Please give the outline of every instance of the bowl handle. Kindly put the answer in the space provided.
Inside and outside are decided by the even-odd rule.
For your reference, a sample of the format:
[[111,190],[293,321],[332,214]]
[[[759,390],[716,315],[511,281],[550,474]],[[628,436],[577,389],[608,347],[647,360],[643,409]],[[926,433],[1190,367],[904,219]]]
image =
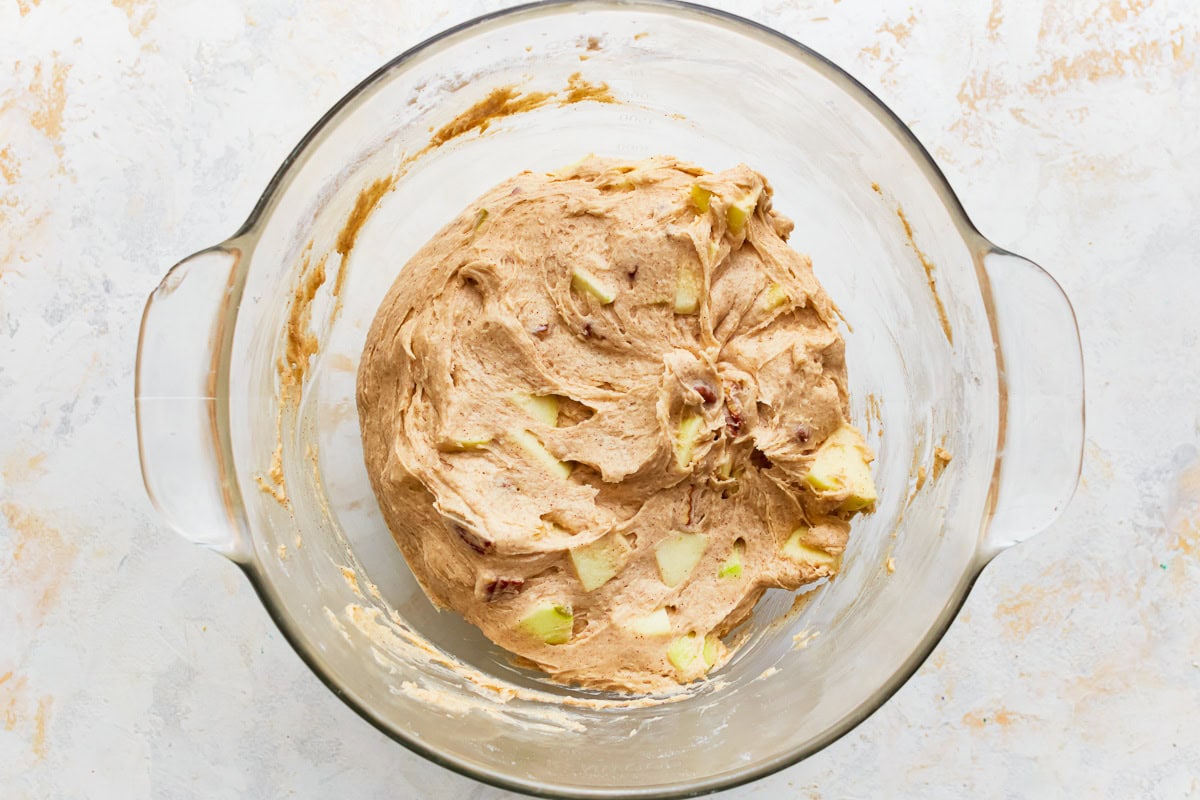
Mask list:
[[1069,300],[1057,282],[1040,265],[990,244],[981,257],[993,303],[1002,393],[1002,423],[998,451],[998,468],[994,477],[995,503],[982,554],[986,559],[1052,525],[1072,497],[1079,478],[1084,437],[1084,384],[1081,346],[1075,316]]
[[226,337],[232,336],[230,308],[234,301],[236,268],[243,250],[230,241],[188,257],[173,267],[151,294],[145,306],[140,331],[136,369],[135,398],[139,450],[143,479],[151,500],[170,525],[184,537],[241,562],[248,556],[234,510],[232,472],[225,462],[218,431],[220,380],[218,361]]

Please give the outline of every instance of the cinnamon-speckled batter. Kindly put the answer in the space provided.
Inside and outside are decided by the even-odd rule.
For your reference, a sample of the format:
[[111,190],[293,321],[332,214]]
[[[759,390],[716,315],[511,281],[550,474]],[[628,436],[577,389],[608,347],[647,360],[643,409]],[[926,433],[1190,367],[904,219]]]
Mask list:
[[[358,377],[358,403],[367,468],[384,516],[417,579],[435,604],[457,610],[493,640],[564,682],[627,691],[655,691],[703,676],[729,656],[720,638],[745,618],[768,586],[792,589],[837,572],[852,514],[872,504],[868,451],[847,420],[846,371],[836,309],[813,275],[809,260],[786,245],[792,223],[771,209],[771,189],[762,176],[743,165],[716,175],[664,156],[636,163],[590,158],[554,174],[519,173],[479,198],[412,258],[382,303],[367,338]],[[854,453],[858,467],[813,467],[827,438],[827,452]]]

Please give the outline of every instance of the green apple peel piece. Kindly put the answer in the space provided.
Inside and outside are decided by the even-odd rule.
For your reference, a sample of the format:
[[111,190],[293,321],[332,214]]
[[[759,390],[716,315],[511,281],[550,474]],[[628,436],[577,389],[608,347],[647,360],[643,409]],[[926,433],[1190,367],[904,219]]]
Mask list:
[[563,479],[568,478],[572,470],[571,465],[557,458],[547,450],[534,434],[525,430],[516,430],[509,433],[510,438],[520,447],[551,474]]
[[682,469],[686,469],[691,463],[701,435],[705,430],[704,419],[701,415],[688,414],[682,418],[677,429],[675,438],[673,443],[674,447],[676,464]]
[[701,637],[694,631],[674,639],[668,647],[667,654],[668,661],[676,668],[679,680],[689,680],[704,674],[716,664],[722,653],[723,645],[717,637],[710,635]]
[[569,550],[569,559],[585,591],[590,592],[602,586],[617,575],[628,560],[631,550],[621,535],[613,534],[591,543]]
[[868,464],[868,452],[860,434],[852,426],[843,425],[820,446],[805,478],[806,482],[818,491],[831,492],[848,491],[847,496],[839,510],[848,512],[859,511],[872,505],[878,497]]
[[702,652],[702,656],[708,669],[711,669],[717,662],[725,651],[725,647],[719,638],[709,633],[705,638]]
[[623,626],[628,630],[637,635],[650,637],[668,635],[672,632],[670,619],[666,609],[659,609],[650,614],[632,619]]
[[707,213],[710,207],[710,201],[712,192],[701,187],[697,184],[693,184],[691,188],[691,199],[694,207],[700,213]]
[[800,563],[837,568],[840,562],[840,557],[823,550],[806,545],[803,541],[809,530],[807,526],[801,526],[793,532],[783,546],[782,551],[783,555],[792,560]]
[[680,677],[692,676],[698,672],[697,667],[703,663],[703,640],[694,632],[690,632],[673,640],[667,650],[667,658],[680,674]]
[[688,578],[703,556],[708,544],[708,538],[706,534],[678,532],[660,542],[655,551],[655,556],[662,582],[669,587],[675,587]]
[[519,624],[522,629],[549,645],[557,645],[569,642],[572,634],[574,619],[571,606],[551,602],[540,605],[520,620]]
[[578,267],[572,270],[572,286],[578,291],[592,294],[602,305],[612,304],[616,296],[616,290],[606,285],[591,273],[584,269]]
[[525,393],[514,393],[510,398],[512,402],[520,408],[530,417],[548,427],[556,427],[559,413],[559,398],[554,395],[536,395]]
[[718,573],[719,578],[737,579],[741,577],[743,572],[743,555],[745,546],[743,541],[739,539],[735,543],[732,551],[730,555],[723,564]]

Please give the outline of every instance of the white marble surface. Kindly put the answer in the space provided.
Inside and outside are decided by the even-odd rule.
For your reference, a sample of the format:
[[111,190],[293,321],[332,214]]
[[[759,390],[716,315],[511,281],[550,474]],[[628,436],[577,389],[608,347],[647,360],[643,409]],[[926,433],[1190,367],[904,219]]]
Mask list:
[[[180,0],[2,1],[0,17],[0,796],[7,798],[507,797],[426,763],[378,734],[323,688],[282,640],[235,566],[174,536],[155,516],[140,485],[132,406],[136,330],[144,298],[173,261],[233,232],[287,151],[328,106],[376,66],[429,34],[501,3]],[[779,28],[829,56],[879,93],[928,145],[985,235],[1044,264],[1061,280],[1077,308],[1086,356],[1089,424],[1083,484],[1060,523],[990,565],[953,630],[917,676],[862,727],[803,764],[726,797],[1200,797],[1200,592],[1200,13],[1192,0],[939,0],[912,7],[880,0],[757,0],[726,6]]]

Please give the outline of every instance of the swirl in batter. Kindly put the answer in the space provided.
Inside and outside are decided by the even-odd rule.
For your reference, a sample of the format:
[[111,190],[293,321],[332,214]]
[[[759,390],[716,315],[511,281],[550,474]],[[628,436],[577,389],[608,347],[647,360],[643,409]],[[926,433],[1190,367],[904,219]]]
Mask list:
[[794,589],[838,572],[853,514],[873,506],[872,455],[847,418],[846,366],[837,310],[813,275],[810,260],[786,244],[793,223],[773,210],[770,184],[745,165],[716,174],[661,156],[637,163],[591,158],[553,174],[521,173],[486,193],[434,237],[409,261],[381,305],[368,336],[358,375],[358,404],[366,463],[383,515],[415,576],[435,605],[456,610],[497,643],[561,681],[620,691],[652,692],[702,677],[730,656],[722,638],[747,617],[767,587]]

